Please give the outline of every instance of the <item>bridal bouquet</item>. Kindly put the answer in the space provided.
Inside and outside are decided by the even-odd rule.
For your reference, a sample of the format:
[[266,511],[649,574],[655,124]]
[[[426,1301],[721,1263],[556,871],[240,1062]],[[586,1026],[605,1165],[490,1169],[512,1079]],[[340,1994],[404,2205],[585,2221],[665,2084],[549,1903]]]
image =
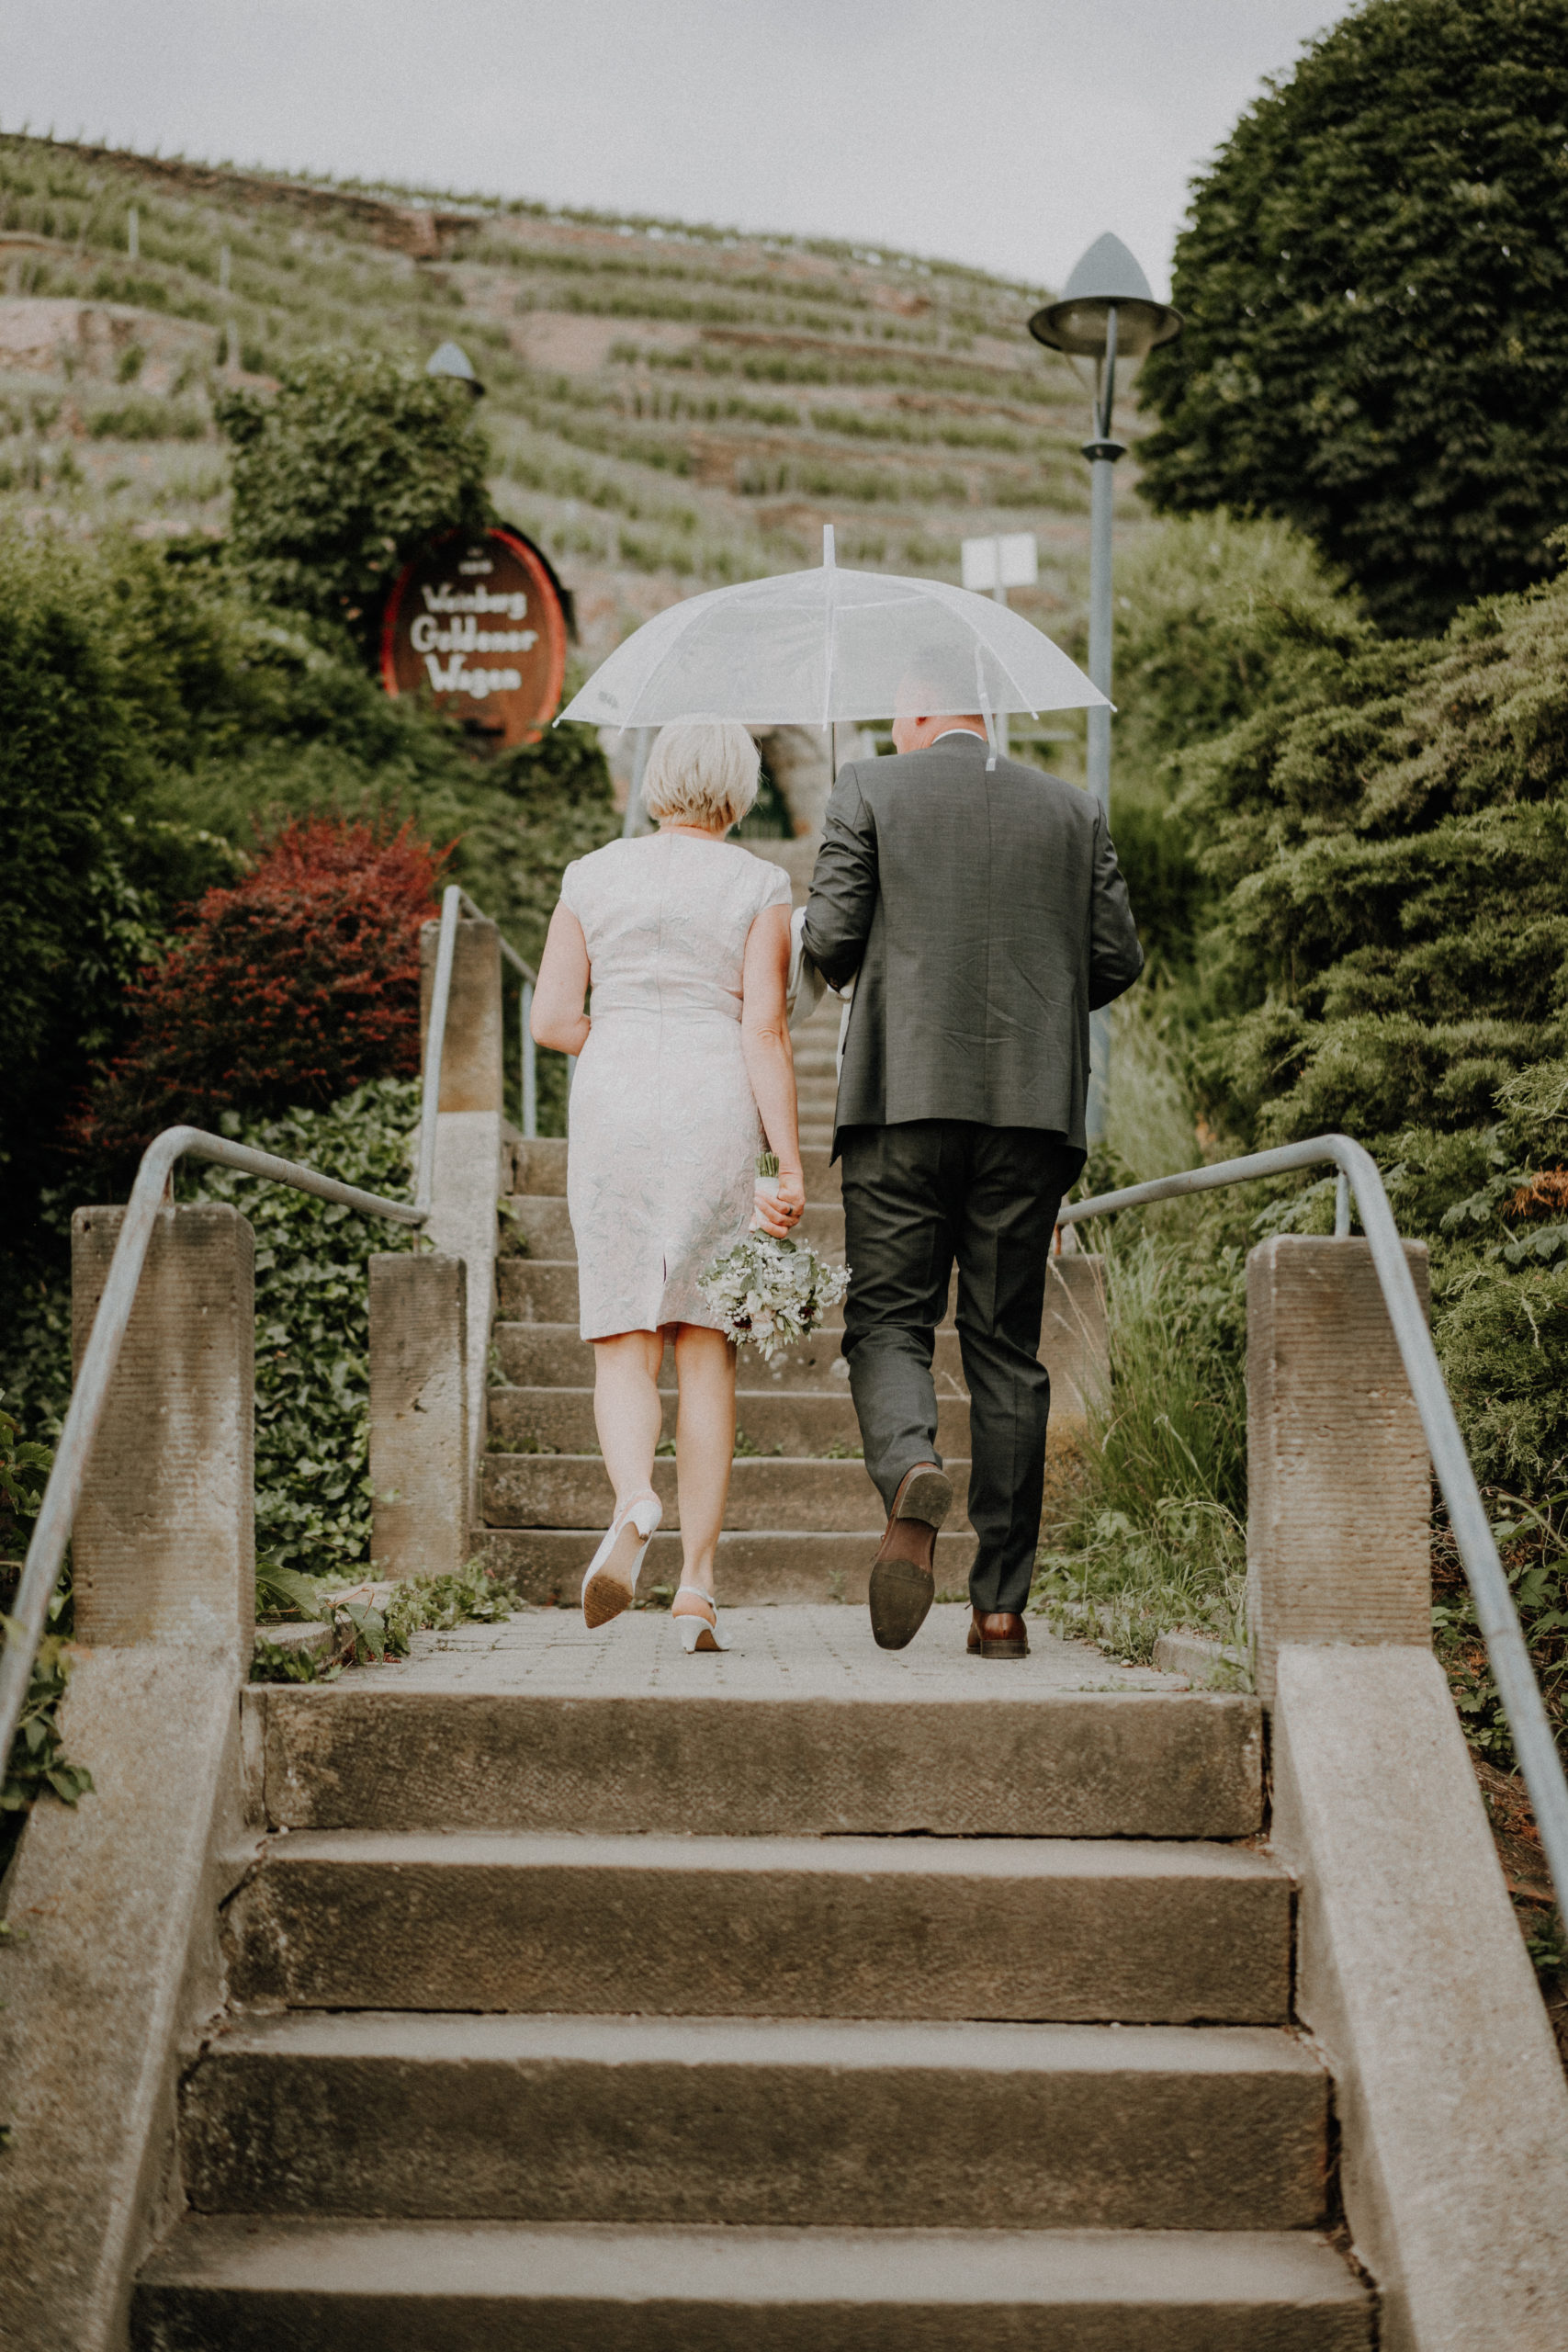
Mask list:
[[[827,1263],[810,1245],[759,1231],[751,1233],[707,1270],[697,1285],[730,1340],[753,1343],[768,1363],[822,1323],[828,1310],[840,1302],[848,1287],[849,1270]],[[777,1160],[764,1154],[758,1167],[762,1181],[777,1174]]]

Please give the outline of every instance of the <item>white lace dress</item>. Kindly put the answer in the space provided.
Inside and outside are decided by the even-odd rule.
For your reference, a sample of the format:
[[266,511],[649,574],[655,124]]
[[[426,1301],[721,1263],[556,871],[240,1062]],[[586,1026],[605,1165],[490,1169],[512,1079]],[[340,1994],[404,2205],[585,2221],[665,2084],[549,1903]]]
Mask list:
[[696,1285],[701,1273],[748,1230],[752,1210],[755,1158],[764,1140],[743,1057],[740,1025],[744,948],[753,921],[767,906],[790,904],[790,882],[783,870],[732,844],[664,832],[612,843],[566,868],[560,897],[583,928],[592,970],[591,1034],[576,1066],[569,1113],[568,1202],[578,1252],[581,1336],[586,1340],[682,1322],[719,1328]]

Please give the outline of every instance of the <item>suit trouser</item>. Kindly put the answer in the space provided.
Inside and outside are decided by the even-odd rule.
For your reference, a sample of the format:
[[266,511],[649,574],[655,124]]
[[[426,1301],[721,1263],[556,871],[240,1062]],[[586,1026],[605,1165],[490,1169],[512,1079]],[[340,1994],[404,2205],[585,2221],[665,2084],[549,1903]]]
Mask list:
[[1050,1388],[1038,1351],[1052,1234],[1061,1197],[1079,1171],[1085,1155],[1051,1132],[935,1120],[840,1131],[847,1259],[851,1269],[843,1346],[869,1473],[889,1510],[901,1478],[919,1462],[937,1459],[937,1400],[932,1371],[936,1328],[945,1313],[953,1258],[959,1270],[956,1321],[971,1408],[970,1519],[979,1542],[969,1592],[981,1611],[1024,1609],[1038,1544]]

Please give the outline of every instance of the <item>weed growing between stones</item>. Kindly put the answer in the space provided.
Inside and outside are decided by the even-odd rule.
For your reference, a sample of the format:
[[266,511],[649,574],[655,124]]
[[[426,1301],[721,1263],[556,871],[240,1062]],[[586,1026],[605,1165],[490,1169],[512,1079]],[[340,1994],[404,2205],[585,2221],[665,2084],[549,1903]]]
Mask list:
[[448,1631],[461,1623],[505,1622],[522,1603],[514,1584],[474,1557],[455,1572],[341,1589],[334,1579],[276,1571],[258,1576],[258,1608],[264,1601],[272,1609],[272,1623],[292,1621],[333,1625],[348,1657],[321,1663],[303,1653],[267,1639],[265,1626],[261,1629],[250,1674],[251,1682],[302,1682],[335,1679],[345,1663],[364,1665],[407,1655],[412,1633]]
[[[73,1613],[69,1569],[51,1600],[44,1638],[35,1662],[18,1730],[0,1776],[0,1878],[4,1873],[34,1801],[46,1794],[72,1806],[93,1787],[91,1773],[67,1758],[60,1735],[59,1712],[70,1671],[69,1642]],[[0,1553],[16,1555],[0,1557],[0,1601],[9,1607],[19,1579],[27,1537],[40,1504],[43,1485],[53,1460],[51,1448],[20,1440],[17,1422],[0,1408]],[[13,1635],[11,1621],[0,1611],[0,1649]]]

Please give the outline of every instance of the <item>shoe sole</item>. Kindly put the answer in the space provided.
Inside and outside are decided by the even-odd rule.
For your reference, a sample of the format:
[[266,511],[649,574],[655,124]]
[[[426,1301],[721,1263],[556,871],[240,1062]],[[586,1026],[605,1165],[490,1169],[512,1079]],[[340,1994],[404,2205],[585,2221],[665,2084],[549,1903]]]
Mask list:
[[990,1659],[1023,1659],[1029,1656],[1028,1648],[1015,1644],[1000,1643],[983,1643],[969,1654]]
[[581,1605],[588,1630],[594,1630],[631,1608],[635,1594],[629,1573],[644,1541],[634,1522],[627,1521],[608,1555],[585,1583]]
[[[907,1646],[919,1630],[933,1602],[935,1585],[933,1573],[912,1558],[879,1554],[870,1573],[868,1598],[872,1631],[876,1645],[887,1650]],[[898,1524],[911,1521],[930,1528],[933,1540],[953,1504],[953,1487],[945,1473],[934,1467],[912,1472],[897,1498],[896,1519],[883,1544],[895,1540]]]

